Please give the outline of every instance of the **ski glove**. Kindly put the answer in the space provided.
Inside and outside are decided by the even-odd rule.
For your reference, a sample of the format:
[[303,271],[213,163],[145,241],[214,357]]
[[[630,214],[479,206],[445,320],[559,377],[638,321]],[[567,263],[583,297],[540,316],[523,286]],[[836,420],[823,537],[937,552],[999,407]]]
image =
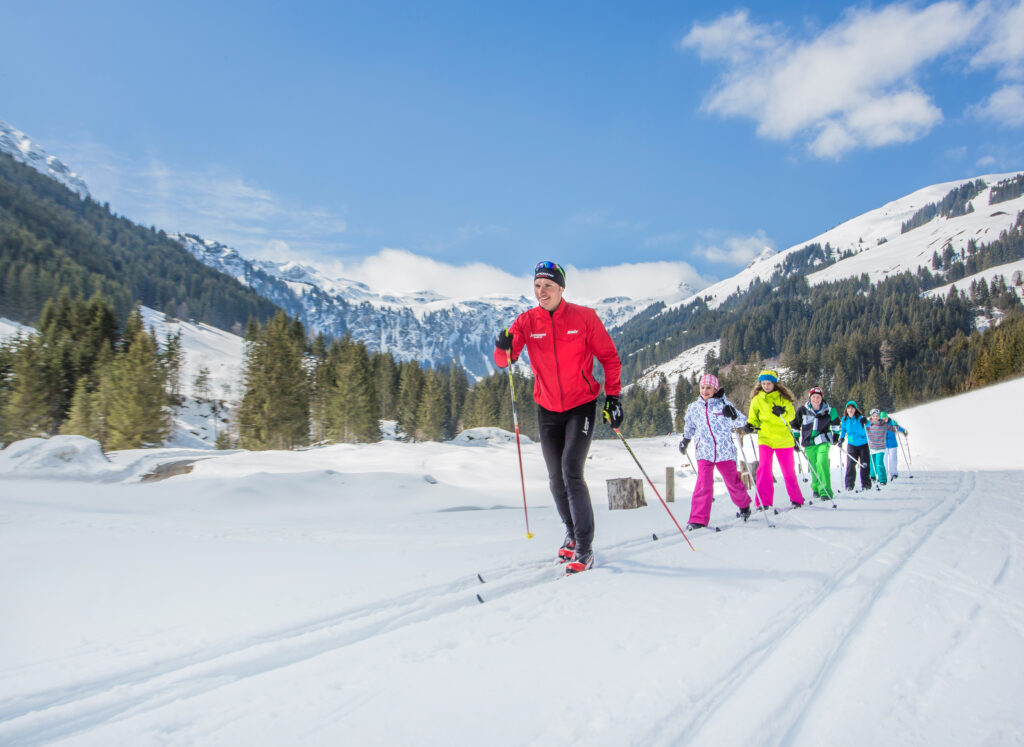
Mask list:
[[604,418],[614,430],[621,426],[623,419],[623,410],[618,397],[613,395],[606,395],[603,411]]
[[785,407],[781,405],[776,405],[772,407],[772,413],[778,416],[783,416],[785,413]]
[[758,432],[759,428],[754,426],[748,422],[745,427],[746,431],[752,434]]
[[861,416],[859,419],[860,424],[863,425],[867,425],[868,421],[867,417]]
[[678,447],[681,453],[685,454],[687,450],[689,444],[691,440],[690,438],[683,438],[679,443]]
[[722,415],[729,418],[733,420],[737,419],[738,414],[735,408],[730,404],[728,404],[723,407],[722,411]]
[[507,329],[503,329],[498,336],[495,344],[497,348],[502,350],[511,351],[513,344],[513,336],[509,333]]

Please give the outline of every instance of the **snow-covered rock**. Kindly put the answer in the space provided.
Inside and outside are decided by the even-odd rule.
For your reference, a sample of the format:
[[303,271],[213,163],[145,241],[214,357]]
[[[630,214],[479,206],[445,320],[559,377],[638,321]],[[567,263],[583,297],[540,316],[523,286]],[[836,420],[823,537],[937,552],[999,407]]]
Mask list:
[[66,165],[54,156],[47,154],[43,148],[22,132],[3,121],[0,121],[0,152],[8,153],[16,160],[33,168],[41,173],[54,179],[82,197],[89,197],[89,191],[84,181]]

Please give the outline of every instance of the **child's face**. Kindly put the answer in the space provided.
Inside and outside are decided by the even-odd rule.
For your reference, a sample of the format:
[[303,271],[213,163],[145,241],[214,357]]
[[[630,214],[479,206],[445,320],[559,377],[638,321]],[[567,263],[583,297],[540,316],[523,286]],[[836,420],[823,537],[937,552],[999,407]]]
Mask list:
[[775,387],[775,383],[769,380],[765,380],[761,382],[762,389],[766,392],[771,392]]
[[813,394],[810,398],[810,402],[814,408],[819,408],[823,400],[822,395],[817,394]]
[[700,386],[700,396],[705,400],[709,399],[713,396],[715,392],[715,388],[710,385],[706,384]]
[[846,415],[852,418],[855,412],[855,407],[851,405],[846,407]]
[[870,416],[870,419],[873,424],[877,424],[880,422],[880,418],[878,414],[874,414]]

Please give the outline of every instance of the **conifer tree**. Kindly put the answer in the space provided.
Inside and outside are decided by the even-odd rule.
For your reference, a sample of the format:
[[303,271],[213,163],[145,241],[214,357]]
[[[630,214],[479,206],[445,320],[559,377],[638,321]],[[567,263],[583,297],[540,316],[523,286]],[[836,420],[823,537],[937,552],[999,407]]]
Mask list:
[[247,344],[245,367],[245,394],[240,405],[238,419],[240,444],[244,449],[288,449],[309,444],[310,412],[309,388],[304,367],[304,347],[300,334],[284,312],[278,312],[263,329],[249,329],[254,339]]
[[109,436],[103,447],[114,450],[139,448],[144,446],[161,444],[169,432],[169,419],[165,407],[165,378],[155,337],[138,327],[133,341],[117,355],[103,373],[108,378],[107,387],[113,393],[105,420]]
[[438,373],[432,369],[425,374],[423,389],[416,418],[416,435],[419,440],[434,441],[441,441],[444,437],[444,426],[447,409],[445,391]]
[[363,343],[354,343],[346,337],[346,344],[340,348],[339,369],[329,402],[330,424],[327,436],[333,440],[352,443],[369,443],[381,440],[378,416],[379,409],[374,390],[369,355]]
[[18,339],[14,345],[10,368],[9,388],[2,417],[4,429],[2,436],[5,442],[31,437],[44,437],[51,433],[52,422],[50,402],[50,391],[44,378],[39,375],[44,365],[44,346],[36,335]]
[[417,361],[409,361],[403,363],[400,368],[397,419],[399,428],[411,439],[415,438],[417,427],[417,418],[424,381],[424,374]]

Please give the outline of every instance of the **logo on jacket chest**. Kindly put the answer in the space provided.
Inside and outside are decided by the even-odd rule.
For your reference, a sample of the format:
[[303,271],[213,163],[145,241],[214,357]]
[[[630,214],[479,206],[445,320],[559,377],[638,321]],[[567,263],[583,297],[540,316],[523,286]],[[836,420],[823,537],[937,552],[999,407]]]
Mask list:
[[546,337],[548,333],[531,333],[530,337],[534,339],[542,339]]

